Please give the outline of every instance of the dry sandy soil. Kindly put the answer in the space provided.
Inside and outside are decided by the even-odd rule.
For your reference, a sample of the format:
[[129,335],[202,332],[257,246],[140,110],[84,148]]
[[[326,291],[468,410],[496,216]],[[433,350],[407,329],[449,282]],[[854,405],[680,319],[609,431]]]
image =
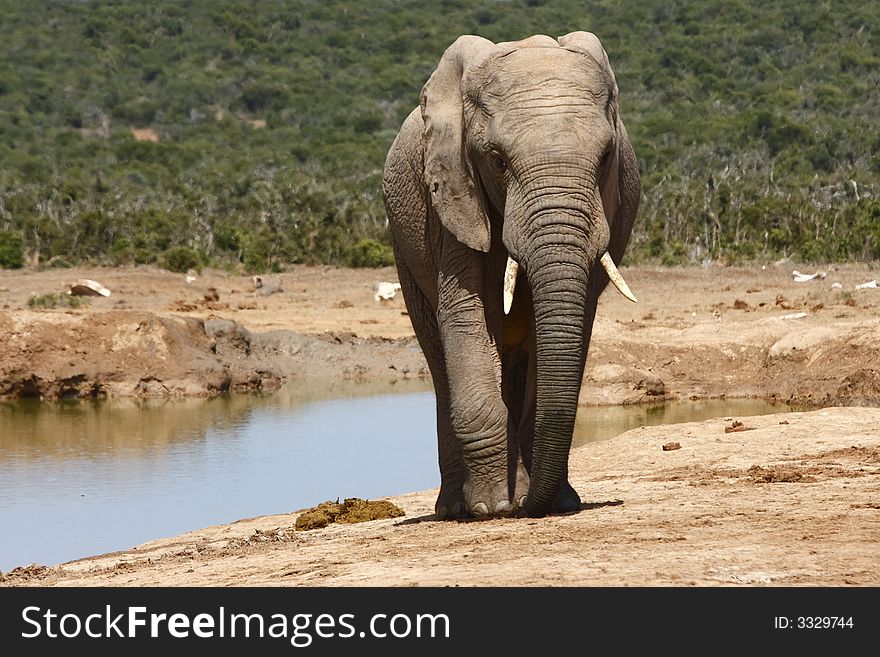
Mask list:
[[[804,412],[636,429],[610,441],[588,444],[571,452],[571,478],[584,502],[581,512],[537,520],[511,519],[476,522],[436,522],[430,517],[436,490],[393,498],[407,517],[295,533],[296,513],[246,520],[54,567],[31,566],[0,575],[5,585],[718,585],[879,585],[880,577],[880,289],[854,290],[855,285],[880,277],[880,271],[866,265],[831,268],[823,280],[794,283],[790,263],[765,268],[628,268],[623,272],[641,303],[634,305],[609,290],[601,301],[581,397],[582,405],[634,404],[674,399],[759,398],[800,405]],[[393,269],[355,271],[325,267],[297,267],[284,274],[264,276],[260,289],[248,277],[208,271],[188,283],[183,276],[148,268],[4,272],[0,292],[0,397],[208,395],[228,390],[273,390],[282,384],[318,386],[345,379],[381,381],[429,377],[400,297],[383,304],[373,300],[373,282],[397,280]],[[75,309],[33,310],[26,303],[32,295],[62,292],[79,277],[98,280],[114,292]],[[681,449],[662,450],[675,441]]]

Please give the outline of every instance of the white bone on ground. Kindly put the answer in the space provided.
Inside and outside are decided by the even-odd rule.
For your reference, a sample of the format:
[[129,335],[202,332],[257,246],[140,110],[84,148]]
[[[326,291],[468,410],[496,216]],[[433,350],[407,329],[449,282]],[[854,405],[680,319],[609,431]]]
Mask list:
[[816,279],[820,280],[825,278],[827,274],[826,272],[817,272],[813,274],[804,274],[796,270],[792,271],[792,275],[794,282],[801,283],[810,281]]
[[397,291],[401,289],[401,285],[398,283],[382,282],[377,282],[374,286],[375,293],[374,298],[377,303],[381,300],[387,301],[392,300],[396,295]]

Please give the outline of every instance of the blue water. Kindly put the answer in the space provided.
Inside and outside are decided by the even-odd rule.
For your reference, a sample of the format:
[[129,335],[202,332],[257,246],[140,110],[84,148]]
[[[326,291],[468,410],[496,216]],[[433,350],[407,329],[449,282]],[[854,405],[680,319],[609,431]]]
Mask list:
[[[334,392],[339,397],[328,400],[311,400],[307,391],[288,388],[268,396],[236,395],[209,400],[81,402],[45,403],[30,401],[0,404],[0,571],[31,563],[55,564],[91,555],[129,548],[150,540],[249,517],[289,512],[332,499],[351,497],[373,498],[439,487],[433,393],[425,391],[377,395],[352,385]],[[750,415],[787,409],[758,402],[727,401],[640,407],[581,409],[576,426],[574,444],[612,437],[630,428],[652,424],[697,420],[729,414]]]
[[[116,415],[112,404],[69,404],[0,413],[0,570],[33,562],[52,564],[89,555],[128,548],[149,540],[248,517],[288,512],[331,499],[350,497],[372,498],[438,486],[432,393],[421,393],[317,401],[287,408],[256,399],[244,412],[229,412],[229,406],[242,400],[219,399],[146,408]],[[178,415],[170,428],[161,422],[163,412]]]

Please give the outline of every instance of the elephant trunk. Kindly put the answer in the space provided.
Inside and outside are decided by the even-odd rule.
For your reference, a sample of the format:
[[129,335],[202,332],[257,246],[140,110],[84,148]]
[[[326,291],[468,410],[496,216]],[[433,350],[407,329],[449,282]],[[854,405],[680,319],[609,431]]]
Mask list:
[[535,316],[537,360],[537,394],[534,438],[529,490],[524,509],[528,515],[541,516],[549,512],[558,490],[567,477],[568,460],[584,363],[585,335],[585,314],[588,285],[588,273],[598,255],[586,239],[583,214],[576,221],[560,223],[557,215],[553,235],[545,240],[534,240],[539,246],[524,259],[527,275],[532,292]]

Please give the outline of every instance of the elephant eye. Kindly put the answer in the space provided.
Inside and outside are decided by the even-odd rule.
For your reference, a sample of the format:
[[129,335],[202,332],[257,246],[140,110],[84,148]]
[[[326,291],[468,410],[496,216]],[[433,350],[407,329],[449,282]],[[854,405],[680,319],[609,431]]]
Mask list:
[[502,172],[506,170],[508,166],[506,160],[501,156],[496,154],[494,157],[494,162],[495,166],[498,170]]

